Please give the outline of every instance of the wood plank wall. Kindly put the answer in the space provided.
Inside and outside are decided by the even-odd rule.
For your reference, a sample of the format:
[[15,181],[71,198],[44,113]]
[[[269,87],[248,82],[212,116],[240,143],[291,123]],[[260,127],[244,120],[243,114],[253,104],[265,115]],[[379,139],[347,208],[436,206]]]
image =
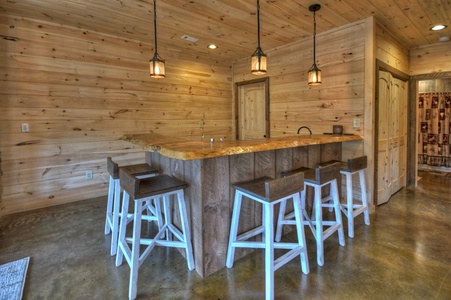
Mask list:
[[[307,83],[307,73],[313,63],[313,38],[304,38],[276,49],[264,49],[264,36],[261,45],[268,57],[268,70],[267,74],[270,78],[270,133],[272,137],[295,135],[299,127],[303,125],[309,126],[316,135],[325,132],[332,132],[332,126],[338,124],[343,125],[345,133],[362,134],[364,125],[363,115],[364,105],[364,77],[365,39],[361,32],[365,30],[365,22],[358,22],[342,27],[338,30],[333,30],[317,35],[316,44],[316,51],[317,65],[322,71],[322,85],[309,87]],[[258,78],[250,73],[250,59],[245,59],[234,63],[233,68],[233,77],[235,83]],[[358,129],[353,129],[353,118],[360,118],[362,127]]]
[[376,58],[386,64],[406,74],[409,74],[409,49],[403,45],[398,41],[386,30],[378,23],[376,21]]
[[[268,57],[268,75],[270,79],[270,133],[271,137],[295,135],[299,127],[305,125],[310,127],[314,134],[321,134],[325,132],[332,132],[333,125],[343,125],[344,132],[358,134],[365,138],[366,131],[365,106],[372,107],[373,91],[372,81],[368,84],[365,75],[365,69],[366,59],[372,59],[374,51],[366,49],[368,41],[372,42],[373,36],[372,18],[357,22],[317,35],[316,44],[317,51],[316,55],[318,67],[322,70],[322,85],[309,87],[307,83],[307,73],[313,62],[313,38],[305,38],[276,49],[264,50],[264,36],[261,45]],[[233,66],[233,78],[235,83],[257,78],[250,74],[250,58],[236,62]],[[342,156],[344,160],[365,154],[363,141],[345,143],[342,146]],[[353,121],[356,117],[361,120],[361,128],[353,128]],[[369,130],[368,139],[369,145],[365,144],[368,149],[372,149],[372,136]],[[368,187],[370,201],[372,186],[369,182]],[[356,195],[361,194],[356,189]]]
[[[169,53],[160,48],[160,54],[167,62],[167,78],[159,80],[150,79],[148,75],[148,61],[153,53],[152,45],[62,25],[2,14],[0,18],[0,31],[4,34],[0,43],[0,52],[7,55],[0,60],[1,75],[0,100],[0,165],[2,174],[0,185],[0,216],[2,215],[106,195],[108,178],[105,166],[105,158],[110,155],[121,164],[144,162],[144,154],[142,150],[118,139],[125,133],[155,132],[175,136],[201,136],[203,130],[207,136],[231,138],[232,128],[232,107],[231,64],[211,61],[206,57],[188,57],[180,53]],[[21,123],[29,123],[30,133],[21,133]],[[84,173],[88,170],[93,170],[93,180],[87,180]]]
[[410,75],[415,75],[436,73],[451,72],[451,41],[439,43],[432,45],[426,46],[416,47],[410,50]]

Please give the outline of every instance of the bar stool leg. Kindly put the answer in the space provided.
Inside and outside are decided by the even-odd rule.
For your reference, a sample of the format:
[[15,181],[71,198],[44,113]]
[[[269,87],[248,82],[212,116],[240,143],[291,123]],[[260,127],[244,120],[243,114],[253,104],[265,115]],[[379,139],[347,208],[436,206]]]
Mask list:
[[[165,224],[172,224],[172,214],[171,207],[169,199],[169,198],[167,195],[163,197],[164,215],[165,220]],[[166,240],[171,241],[172,241],[172,234],[171,232],[167,227],[166,232]]]
[[119,224],[119,214],[121,202],[120,199],[121,188],[119,182],[119,180],[113,180],[115,181],[114,190],[114,200],[112,218],[112,233],[111,240],[112,238],[111,246],[111,250],[110,252],[111,256],[112,256],[116,255],[117,251],[118,238]]
[[366,192],[366,185],[365,181],[364,172],[363,170],[360,170],[359,173],[360,184],[362,193],[362,205],[366,208],[364,211],[364,220],[366,225],[370,225],[369,209]]
[[314,212],[315,218],[315,229],[314,233],[316,238],[317,250],[317,261],[318,265],[323,266],[324,264],[324,251],[323,246],[324,242],[323,235],[322,212],[322,201],[321,186],[315,184],[314,189],[314,204],[315,214]]
[[[303,216],[301,206],[301,199],[298,193],[293,199],[294,212],[295,216],[295,221],[298,239],[298,244],[304,249],[300,254],[300,259],[302,271],[304,274],[308,274],[310,270],[309,269],[308,253],[307,252],[305,236],[305,231],[303,221]],[[305,189],[300,193],[304,192],[305,194]]]
[[126,246],[126,238],[125,240],[126,232],[126,228],[128,221],[128,216],[129,198],[130,198],[128,193],[124,191],[123,195],[122,208],[120,214],[120,224],[118,242],[118,248],[121,248],[117,252],[116,261],[116,265],[117,267],[121,265],[123,261],[123,254],[125,250],[129,248],[127,247]]
[[265,290],[266,300],[270,300],[274,299],[274,273],[275,269],[274,262],[274,226],[273,228],[274,220],[274,206],[271,204],[263,204],[263,210],[265,229],[265,283],[266,287]]
[[347,203],[347,207],[345,213],[347,217],[348,221],[348,236],[351,238],[355,237],[354,236],[354,226],[353,205],[353,198],[352,177],[352,173],[347,173],[345,174],[346,180],[346,187]]
[[232,268],[234,263],[234,259],[235,249],[234,242],[236,242],[238,227],[242,198],[242,193],[236,189],[235,194],[234,204],[232,212],[232,216],[230,232],[230,236],[228,246],[226,262],[226,266],[229,268]]
[[142,201],[135,200],[134,219],[133,232],[131,250],[130,278],[129,289],[129,299],[135,299],[137,295],[138,272],[140,263],[140,247],[141,229],[142,205]]
[[285,219],[286,201],[282,201],[280,204],[279,212],[277,220],[277,227],[276,231],[275,240],[276,242],[280,242],[282,234],[283,225],[283,221],[285,221]]
[[338,194],[338,190],[337,181],[335,178],[331,183],[331,187],[332,199],[334,203],[335,215],[336,221],[339,225],[338,230],[339,239],[339,243],[341,246],[345,246],[344,232],[343,227],[341,212],[340,207],[340,202]]
[[114,180],[110,175],[108,192],[107,205],[106,213],[105,232],[104,230],[105,235],[109,235],[112,224],[111,226],[111,214],[113,209],[114,189]]
[[177,193],[177,195],[179,208],[181,221],[181,224],[183,232],[183,237],[185,245],[187,264],[190,271],[194,269],[194,262],[193,251],[191,241],[190,229],[188,217],[187,215],[186,204],[183,190],[182,190]]

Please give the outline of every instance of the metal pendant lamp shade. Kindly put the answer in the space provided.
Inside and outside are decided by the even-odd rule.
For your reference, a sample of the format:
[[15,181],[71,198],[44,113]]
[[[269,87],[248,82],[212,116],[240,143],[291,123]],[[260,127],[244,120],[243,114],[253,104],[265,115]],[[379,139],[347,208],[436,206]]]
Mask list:
[[257,0],[257,12],[258,34],[258,45],[256,51],[252,54],[251,61],[251,73],[255,75],[262,75],[266,74],[267,68],[267,58],[260,46],[260,2],[261,1]]
[[311,68],[309,69],[308,74],[308,84],[311,85],[320,85],[321,83],[321,70],[317,67],[316,62],[316,11],[318,11],[321,7],[322,6],[318,4],[314,4],[309,7],[309,10],[313,12],[314,22],[313,44],[313,64]]
[[159,56],[157,48],[157,37],[156,16],[156,0],[154,0],[154,34],[155,52],[153,57],[151,58],[149,62],[150,66],[150,77],[155,78],[164,78],[165,76],[165,61]]

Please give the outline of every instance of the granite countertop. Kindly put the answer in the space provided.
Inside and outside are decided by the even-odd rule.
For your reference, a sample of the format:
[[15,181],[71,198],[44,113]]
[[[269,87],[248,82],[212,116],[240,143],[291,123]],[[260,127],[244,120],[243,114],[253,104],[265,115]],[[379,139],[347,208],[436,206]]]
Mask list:
[[256,140],[226,140],[222,142],[216,139],[212,144],[209,140],[202,142],[200,138],[197,140],[193,140],[177,137],[170,137],[153,133],[147,133],[143,134],[127,134],[120,139],[130,142],[143,148],[144,150],[157,152],[167,157],[184,160],[190,160],[210,158],[239,154],[279,149],[322,144],[362,140],[362,136],[356,135],[296,135],[284,137],[255,139]]

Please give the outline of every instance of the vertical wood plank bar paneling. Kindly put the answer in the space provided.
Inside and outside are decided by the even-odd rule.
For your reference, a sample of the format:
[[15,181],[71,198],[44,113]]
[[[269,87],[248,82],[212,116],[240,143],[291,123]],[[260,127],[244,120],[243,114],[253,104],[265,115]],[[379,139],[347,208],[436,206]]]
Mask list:
[[[204,232],[203,230],[204,248],[203,253],[204,273],[210,274],[223,267],[225,263],[227,253],[226,252],[228,244],[230,220],[231,215],[230,208],[231,197],[229,193],[230,189],[229,176],[229,157],[220,157],[216,158],[208,159],[203,160],[202,181],[202,195],[203,205],[202,209]],[[253,216],[252,212],[249,216]]]
[[[245,181],[255,179],[255,153],[247,153],[245,154],[235,155],[229,156],[230,166],[230,183]],[[243,197],[241,209],[241,215],[243,216],[240,220],[238,229],[238,233],[244,232],[254,227],[255,225],[253,216],[251,219],[247,216],[251,216],[255,215],[255,202]],[[235,255],[236,259],[240,258],[251,252],[251,249],[237,249]],[[229,207],[229,211],[232,211],[233,203],[233,199],[230,200]],[[234,196],[235,195],[234,191],[230,186],[230,195]]]

